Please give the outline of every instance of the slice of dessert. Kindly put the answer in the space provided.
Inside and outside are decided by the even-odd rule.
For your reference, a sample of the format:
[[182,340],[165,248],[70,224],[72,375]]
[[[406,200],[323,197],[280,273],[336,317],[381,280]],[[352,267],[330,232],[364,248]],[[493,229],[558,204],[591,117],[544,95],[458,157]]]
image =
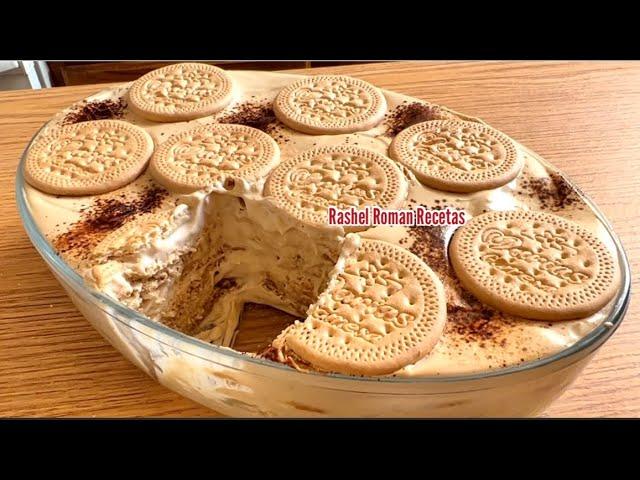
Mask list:
[[446,320],[446,305],[444,289],[439,279],[423,261],[402,247],[379,240],[360,239],[355,233],[349,236],[355,248],[346,248],[332,273],[327,287],[316,303],[309,308],[305,322],[296,322],[285,330],[273,343],[278,360],[302,368],[356,375],[380,375],[389,374],[417,361],[431,351],[442,334]]

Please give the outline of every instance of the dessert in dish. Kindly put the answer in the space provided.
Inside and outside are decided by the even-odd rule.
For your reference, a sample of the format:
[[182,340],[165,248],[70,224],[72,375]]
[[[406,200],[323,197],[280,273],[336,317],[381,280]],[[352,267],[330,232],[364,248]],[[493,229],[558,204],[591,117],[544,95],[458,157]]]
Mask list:
[[[281,352],[290,350],[289,361],[304,362],[309,368],[363,375],[378,375],[392,373],[409,364],[414,363],[428,354],[441,336],[446,320],[446,308],[443,286],[437,276],[422,260],[403,248],[384,241],[363,239],[355,251],[341,258],[320,298],[309,308],[305,322],[297,322],[285,330],[273,345]],[[287,354],[279,353],[283,359]]]
[[[298,76],[252,72],[227,72],[197,64],[182,64],[147,74],[133,84],[106,90],[56,115],[40,132],[26,157],[39,160],[27,164],[28,202],[38,225],[57,251],[91,286],[156,321],[204,341],[231,349],[245,303],[268,304],[300,319],[282,331],[273,331],[269,349],[252,354],[302,370],[351,375],[417,377],[487,371],[539,359],[571,346],[603,322],[620,277],[614,244],[601,222],[557,171],[505,134],[477,119],[343,76]],[[346,227],[326,224],[326,209],[373,206],[395,209],[424,207],[462,209],[471,221],[463,227],[394,226]],[[106,143],[98,140],[121,123],[153,139],[154,153],[134,145],[127,135]],[[84,174],[96,179],[115,163],[128,166],[98,182],[104,190],[82,190]],[[80,138],[73,137],[78,130],[93,132]],[[66,185],[53,191],[45,185]]]

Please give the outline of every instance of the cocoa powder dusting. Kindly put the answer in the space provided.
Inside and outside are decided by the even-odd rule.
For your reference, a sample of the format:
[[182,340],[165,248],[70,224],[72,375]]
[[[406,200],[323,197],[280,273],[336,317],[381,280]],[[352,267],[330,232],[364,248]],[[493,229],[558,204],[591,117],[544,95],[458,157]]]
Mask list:
[[445,118],[449,116],[438,106],[429,105],[419,102],[414,102],[410,103],[406,102],[395,108],[386,115],[384,123],[387,128],[385,135],[389,137],[393,137],[397,135],[403,130],[413,125],[421,122]]
[[258,129],[266,133],[271,135],[275,133],[280,125],[273,111],[271,102],[265,101],[262,102],[248,101],[239,104],[230,110],[228,113],[217,119],[218,123],[233,124],[238,124],[247,126]]
[[89,102],[85,101],[80,105],[66,115],[62,121],[62,125],[70,125],[86,121],[108,119],[119,119],[123,117],[127,105],[123,98],[115,100],[106,100]]
[[447,276],[451,274],[450,267],[445,254],[444,233],[444,228],[436,226],[413,226],[409,228],[409,234],[413,240],[412,244],[408,249],[413,253],[421,258],[441,277]]
[[65,253],[74,250],[85,250],[85,251],[96,245],[106,234],[120,227],[139,214],[150,213],[159,207],[168,194],[167,190],[157,187],[148,187],[138,196],[129,200],[123,198],[97,198],[91,206],[84,209],[81,213],[81,219],[72,225],[68,231],[58,236],[53,242],[53,246],[58,252]]
[[455,332],[465,343],[479,342],[481,349],[485,347],[486,342],[491,341],[497,343],[502,347],[506,347],[506,338],[502,337],[505,327],[510,324],[510,321],[504,318],[503,314],[481,304],[477,303],[468,307],[448,304],[447,309],[447,319],[446,332]]
[[570,207],[575,206],[580,210],[584,209],[584,205],[574,187],[573,188],[561,174],[554,172],[547,178],[526,178],[522,180],[518,194],[538,199],[542,210],[558,211]]
[[[408,249],[427,263],[441,279],[447,291],[447,323],[445,332],[455,334],[455,338],[467,343],[476,342],[483,349],[489,342],[505,347],[507,342],[504,336],[507,327],[512,324],[511,320],[501,313],[481,303],[469,292],[463,288],[449,264],[446,254],[446,247],[444,237],[444,228],[431,226],[417,226],[407,229],[412,242]],[[456,299],[454,304],[451,299]]]

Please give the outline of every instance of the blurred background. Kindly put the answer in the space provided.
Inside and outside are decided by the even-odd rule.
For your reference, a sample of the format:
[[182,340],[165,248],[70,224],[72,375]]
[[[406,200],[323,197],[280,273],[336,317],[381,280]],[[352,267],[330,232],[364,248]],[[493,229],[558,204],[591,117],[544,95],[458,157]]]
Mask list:
[[[66,61],[0,61],[0,90],[33,89],[90,84],[131,81],[152,70],[176,62],[140,62],[122,61],[112,62],[96,61],[92,62]],[[236,69],[273,71],[278,70],[308,68],[359,63],[363,62],[285,61],[208,61],[202,63],[208,63],[226,69]]]

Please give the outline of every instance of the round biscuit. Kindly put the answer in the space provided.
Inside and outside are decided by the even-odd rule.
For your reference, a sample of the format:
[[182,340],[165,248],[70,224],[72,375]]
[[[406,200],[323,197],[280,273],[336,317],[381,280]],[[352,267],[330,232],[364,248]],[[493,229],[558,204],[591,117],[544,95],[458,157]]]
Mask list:
[[514,142],[508,136],[489,126],[481,123],[455,120],[433,120],[412,125],[399,133],[390,146],[389,155],[412,170],[423,184],[436,189],[461,193],[497,188],[514,179],[523,167],[523,159]]
[[362,80],[342,75],[319,75],[303,78],[287,86],[280,91],[273,104],[274,113],[281,122],[293,129],[308,134],[343,134],[369,130],[382,121],[387,109],[386,99],[379,89]]
[[332,278],[316,304],[309,309],[307,320],[288,330],[284,342],[299,357],[322,370],[354,375],[383,375],[392,373],[419,360],[429,353],[439,340],[446,322],[446,302],[443,284],[425,262],[404,248],[385,241],[362,239],[359,248],[345,259],[344,264]]
[[[386,209],[401,208],[404,204],[408,189],[407,182],[400,168],[394,161],[379,153],[359,147],[343,145],[313,148],[281,163],[270,175],[265,185],[265,195],[272,198],[277,205],[301,221],[316,226],[328,225],[328,208],[332,206],[339,209],[362,208],[375,205]],[[369,227],[347,226],[344,230],[351,231],[363,230]]]
[[452,266],[462,285],[484,303],[504,312],[530,319],[545,320],[566,320],[586,317],[598,311],[610,301],[617,289],[619,276],[616,263],[607,248],[598,238],[576,223],[549,213],[520,210],[490,212],[474,218],[455,233],[449,248]]
[[199,63],[178,63],[154,70],[142,76],[132,84],[128,92],[128,107],[135,113],[149,120],[160,122],[171,122],[184,121],[211,115],[224,109],[233,99],[233,80],[221,69],[211,65]]
[[228,181],[238,179],[253,181],[265,176],[279,163],[280,153],[277,143],[268,135],[257,129],[242,125],[213,123],[201,126],[172,135],[158,147],[150,162],[149,172],[156,181],[172,191],[189,192],[201,189],[205,189],[215,184],[224,184]]
[[28,183],[46,193],[62,195],[86,195],[106,193],[124,186],[131,182],[143,172],[154,149],[152,138],[144,129],[120,120],[94,120],[52,129],[37,138],[27,152],[24,174]]

